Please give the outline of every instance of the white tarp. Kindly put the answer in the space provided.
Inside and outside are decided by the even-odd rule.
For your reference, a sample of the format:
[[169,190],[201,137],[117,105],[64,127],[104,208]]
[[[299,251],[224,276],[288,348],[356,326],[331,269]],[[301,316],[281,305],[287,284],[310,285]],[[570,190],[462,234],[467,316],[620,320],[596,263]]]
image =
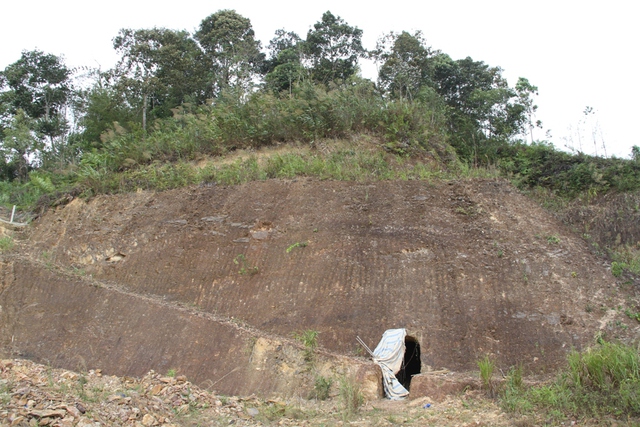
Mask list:
[[381,367],[383,378],[383,383],[386,396],[393,400],[400,400],[407,396],[409,393],[396,378],[395,374],[399,372],[404,361],[406,329],[391,329],[384,332],[383,336],[380,342],[373,352],[373,361]]

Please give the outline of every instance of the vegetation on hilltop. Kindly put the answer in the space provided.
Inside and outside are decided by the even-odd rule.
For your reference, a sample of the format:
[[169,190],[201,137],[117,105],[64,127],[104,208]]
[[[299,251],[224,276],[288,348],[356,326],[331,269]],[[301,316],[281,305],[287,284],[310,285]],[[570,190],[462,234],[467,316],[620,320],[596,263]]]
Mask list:
[[[349,139],[361,134],[372,135],[388,156],[379,156],[387,166],[399,162],[392,157],[412,158],[436,171],[493,166],[523,187],[541,186],[570,197],[589,189],[626,191],[639,188],[639,150],[633,152],[635,160],[609,159],[564,153],[545,143],[523,142],[539,122],[535,120],[537,87],[523,77],[511,88],[502,76],[501,68],[468,58],[457,60],[429,46],[420,32],[389,33],[381,37],[374,51],[362,46],[362,31],[327,11],[303,38],[283,29],[277,31],[265,50],[252,29],[251,21],[232,10],[221,10],[203,19],[195,34],[165,28],[121,29],[112,42],[121,59],[112,70],[68,69],[61,58],[37,50],[27,51],[0,74],[1,203],[32,207],[41,195],[72,191],[85,194],[130,190],[134,185],[94,184],[121,180],[119,174],[138,175],[139,187],[156,188],[153,178],[143,183],[146,171],[183,170],[182,162],[223,155],[242,147],[252,149],[284,143],[313,145],[329,139]],[[376,83],[358,76],[358,59],[372,57],[380,67]],[[172,183],[176,186],[208,178],[193,176]],[[326,170],[302,173],[327,177]],[[387,178],[383,173],[366,178]]]

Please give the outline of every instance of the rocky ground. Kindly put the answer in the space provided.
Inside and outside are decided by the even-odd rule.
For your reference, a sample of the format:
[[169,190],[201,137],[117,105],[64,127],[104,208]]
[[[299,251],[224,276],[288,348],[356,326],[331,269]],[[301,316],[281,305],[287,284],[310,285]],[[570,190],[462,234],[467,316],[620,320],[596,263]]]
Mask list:
[[244,397],[221,396],[193,385],[183,376],[162,375],[152,371],[140,378],[105,376],[98,369],[82,373],[52,368],[25,360],[12,359],[0,361],[0,426],[200,426],[253,426],[274,425],[307,426],[356,425],[360,426],[423,425],[456,426],[511,426],[516,421],[502,412],[494,402],[484,398],[478,391],[449,398],[442,402],[432,402],[427,398],[398,402],[379,400],[367,403],[356,412],[349,414],[338,395],[323,401],[300,398],[263,400],[254,396]]

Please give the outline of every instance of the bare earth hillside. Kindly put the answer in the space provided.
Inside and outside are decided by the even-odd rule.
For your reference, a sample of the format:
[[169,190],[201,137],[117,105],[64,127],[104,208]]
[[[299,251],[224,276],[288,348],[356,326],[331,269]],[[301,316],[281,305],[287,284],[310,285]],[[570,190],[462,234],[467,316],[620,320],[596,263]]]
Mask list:
[[[74,201],[45,214],[23,232],[15,232],[16,248],[1,257],[0,308],[0,356],[21,357],[77,370],[102,369],[106,374],[143,376],[150,368],[162,373],[173,368],[191,381],[227,394],[285,394],[308,386],[318,372],[327,377],[350,373],[377,383],[375,370],[366,361],[355,337],[359,336],[373,348],[386,329],[404,327],[419,345],[421,371],[446,369],[458,371],[476,370],[476,361],[488,353],[504,369],[521,362],[532,373],[550,373],[563,362],[568,351],[590,345],[597,334],[628,339],[640,335],[639,323],[623,315],[624,307],[637,308],[638,300],[630,285],[616,282],[605,264],[589,251],[588,244],[505,181],[487,180],[435,183],[413,181],[357,183],[302,179],[290,181],[271,180],[230,187],[212,185],[157,193],[143,192]],[[312,375],[303,345],[291,337],[304,330],[318,331],[319,350]]]

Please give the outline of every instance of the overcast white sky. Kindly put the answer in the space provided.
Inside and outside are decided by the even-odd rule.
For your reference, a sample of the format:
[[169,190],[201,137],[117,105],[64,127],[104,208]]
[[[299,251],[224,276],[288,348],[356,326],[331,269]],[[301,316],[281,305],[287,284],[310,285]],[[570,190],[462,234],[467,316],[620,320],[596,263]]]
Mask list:
[[[227,0],[162,2],[143,0],[111,0],[107,2],[91,2],[75,0],[35,0],[28,2],[5,2],[0,8],[3,18],[0,28],[0,70],[19,59],[22,50],[38,49],[64,57],[67,65],[111,68],[117,59],[111,41],[120,28],[151,28],[155,26],[194,32],[204,18],[220,9],[233,9],[251,20],[258,39],[265,47],[279,28],[297,32],[302,38],[327,10],[364,31],[363,41],[366,48],[374,48],[376,41],[384,32],[421,30],[432,48],[442,50],[456,60],[468,56],[502,68],[511,87],[521,75],[539,87],[538,119],[542,120],[544,128],[536,137],[543,140],[548,130],[555,147],[562,148],[569,145],[588,153],[594,153],[593,133],[597,134],[597,154],[604,155],[603,142],[608,156],[628,157],[633,145],[640,145],[640,135],[634,124],[640,120],[640,87],[637,82],[640,34],[635,3],[627,0],[593,1],[506,1],[498,0],[420,1],[354,2],[330,0],[316,2],[284,1]],[[363,76],[375,79],[375,66],[363,64]],[[595,113],[585,124],[583,111],[587,105],[594,108]]]

